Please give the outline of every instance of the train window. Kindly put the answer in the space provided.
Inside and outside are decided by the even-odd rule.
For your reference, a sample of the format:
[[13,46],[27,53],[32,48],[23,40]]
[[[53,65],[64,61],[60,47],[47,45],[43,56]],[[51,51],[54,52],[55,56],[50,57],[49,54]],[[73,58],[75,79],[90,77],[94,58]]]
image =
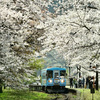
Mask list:
[[65,78],[66,75],[66,71],[62,70],[61,72],[60,70],[60,76],[61,78]]
[[47,80],[49,78],[53,78],[53,71],[47,71]]
[[46,73],[42,73],[42,79],[46,79]]

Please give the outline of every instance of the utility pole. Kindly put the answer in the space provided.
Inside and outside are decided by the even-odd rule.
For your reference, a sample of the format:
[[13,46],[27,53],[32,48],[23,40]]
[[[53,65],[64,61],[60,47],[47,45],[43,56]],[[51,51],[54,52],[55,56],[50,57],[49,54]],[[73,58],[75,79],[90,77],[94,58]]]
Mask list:
[[69,76],[70,78],[71,67],[69,65]]
[[71,70],[70,63],[68,64],[69,72],[69,78],[71,75]]
[[90,63],[90,64],[89,68],[93,67],[91,65],[93,63]]
[[79,73],[79,77],[81,77],[81,71],[80,73],[81,69],[81,66],[77,65],[76,68],[77,66],[77,72]]
[[70,65],[69,67],[69,78],[70,76]]

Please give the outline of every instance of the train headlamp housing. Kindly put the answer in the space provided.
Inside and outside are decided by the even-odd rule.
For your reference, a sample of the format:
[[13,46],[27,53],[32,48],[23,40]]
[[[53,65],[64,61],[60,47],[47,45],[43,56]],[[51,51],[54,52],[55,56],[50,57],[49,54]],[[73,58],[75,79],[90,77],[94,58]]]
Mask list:
[[59,80],[62,82],[60,83],[64,83],[64,79]]
[[52,80],[51,79],[47,82],[52,83]]

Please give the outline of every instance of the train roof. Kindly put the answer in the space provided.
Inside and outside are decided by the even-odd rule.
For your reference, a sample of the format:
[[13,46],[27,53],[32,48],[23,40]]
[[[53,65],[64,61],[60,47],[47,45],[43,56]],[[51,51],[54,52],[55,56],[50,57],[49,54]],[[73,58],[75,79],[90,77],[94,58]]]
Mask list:
[[66,68],[62,68],[56,67],[53,67],[44,69],[42,70],[66,70]]

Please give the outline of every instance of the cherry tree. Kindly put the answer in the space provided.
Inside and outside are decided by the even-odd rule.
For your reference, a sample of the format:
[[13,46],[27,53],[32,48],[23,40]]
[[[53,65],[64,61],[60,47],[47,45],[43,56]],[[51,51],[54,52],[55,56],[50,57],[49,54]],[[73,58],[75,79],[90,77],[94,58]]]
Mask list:
[[[62,15],[57,15],[57,13],[54,13],[58,16],[57,17],[47,20],[44,25],[45,31],[44,36],[41,37],[37,40],[40,40],[42,44],[45,49],[41,52],[44,53],[50,51],[51,49],[55,49],[64,56],[66,60],[70,65],[71,66],[75,66],[78,64],[85,67],[88,67],[90,63],[93,63],[95,66],[96,64],[100,65],[100,61],[99,63],[100,57],[100,26],[99,20],[100,20],[99,16],[100,14],[100,4],[99,6],[100,1],[98,0],[69,0],[65,1],[63,0],[59,3],[63,5],[59,6],[58,8],[54,6],[55,10],[60,10],[60,7],[62,6],[63,11]],[[64,6],[68,3],[71,6]]]
[[[40,29],[35,27],[39,24],[40,24],[41,21],[44,21],[44,18],[42,18],[43,14],[42,16],[41,10],[38,6],[34,4],[33,0],[0,0],[0,75],[0,79],[5,82],[6,85],[16,86],[16,87],[23,84],[23,80],[28,80],[30,79],[25,76],[27,73],[27,76],[33,76],[34,70],[31,70],[28,66],[27,62],[28,62],[30,58],[34,58],[36,57],[38,53],[35,53],[38,52],[40,50],[41,46],[39,42],[38,40],[37,42],[37,38],[41,36],[44,31],[44,29]],[[2,72],[4,73],[1,74],[1,71]],[[35,50],[36,52],[34,52]]]

